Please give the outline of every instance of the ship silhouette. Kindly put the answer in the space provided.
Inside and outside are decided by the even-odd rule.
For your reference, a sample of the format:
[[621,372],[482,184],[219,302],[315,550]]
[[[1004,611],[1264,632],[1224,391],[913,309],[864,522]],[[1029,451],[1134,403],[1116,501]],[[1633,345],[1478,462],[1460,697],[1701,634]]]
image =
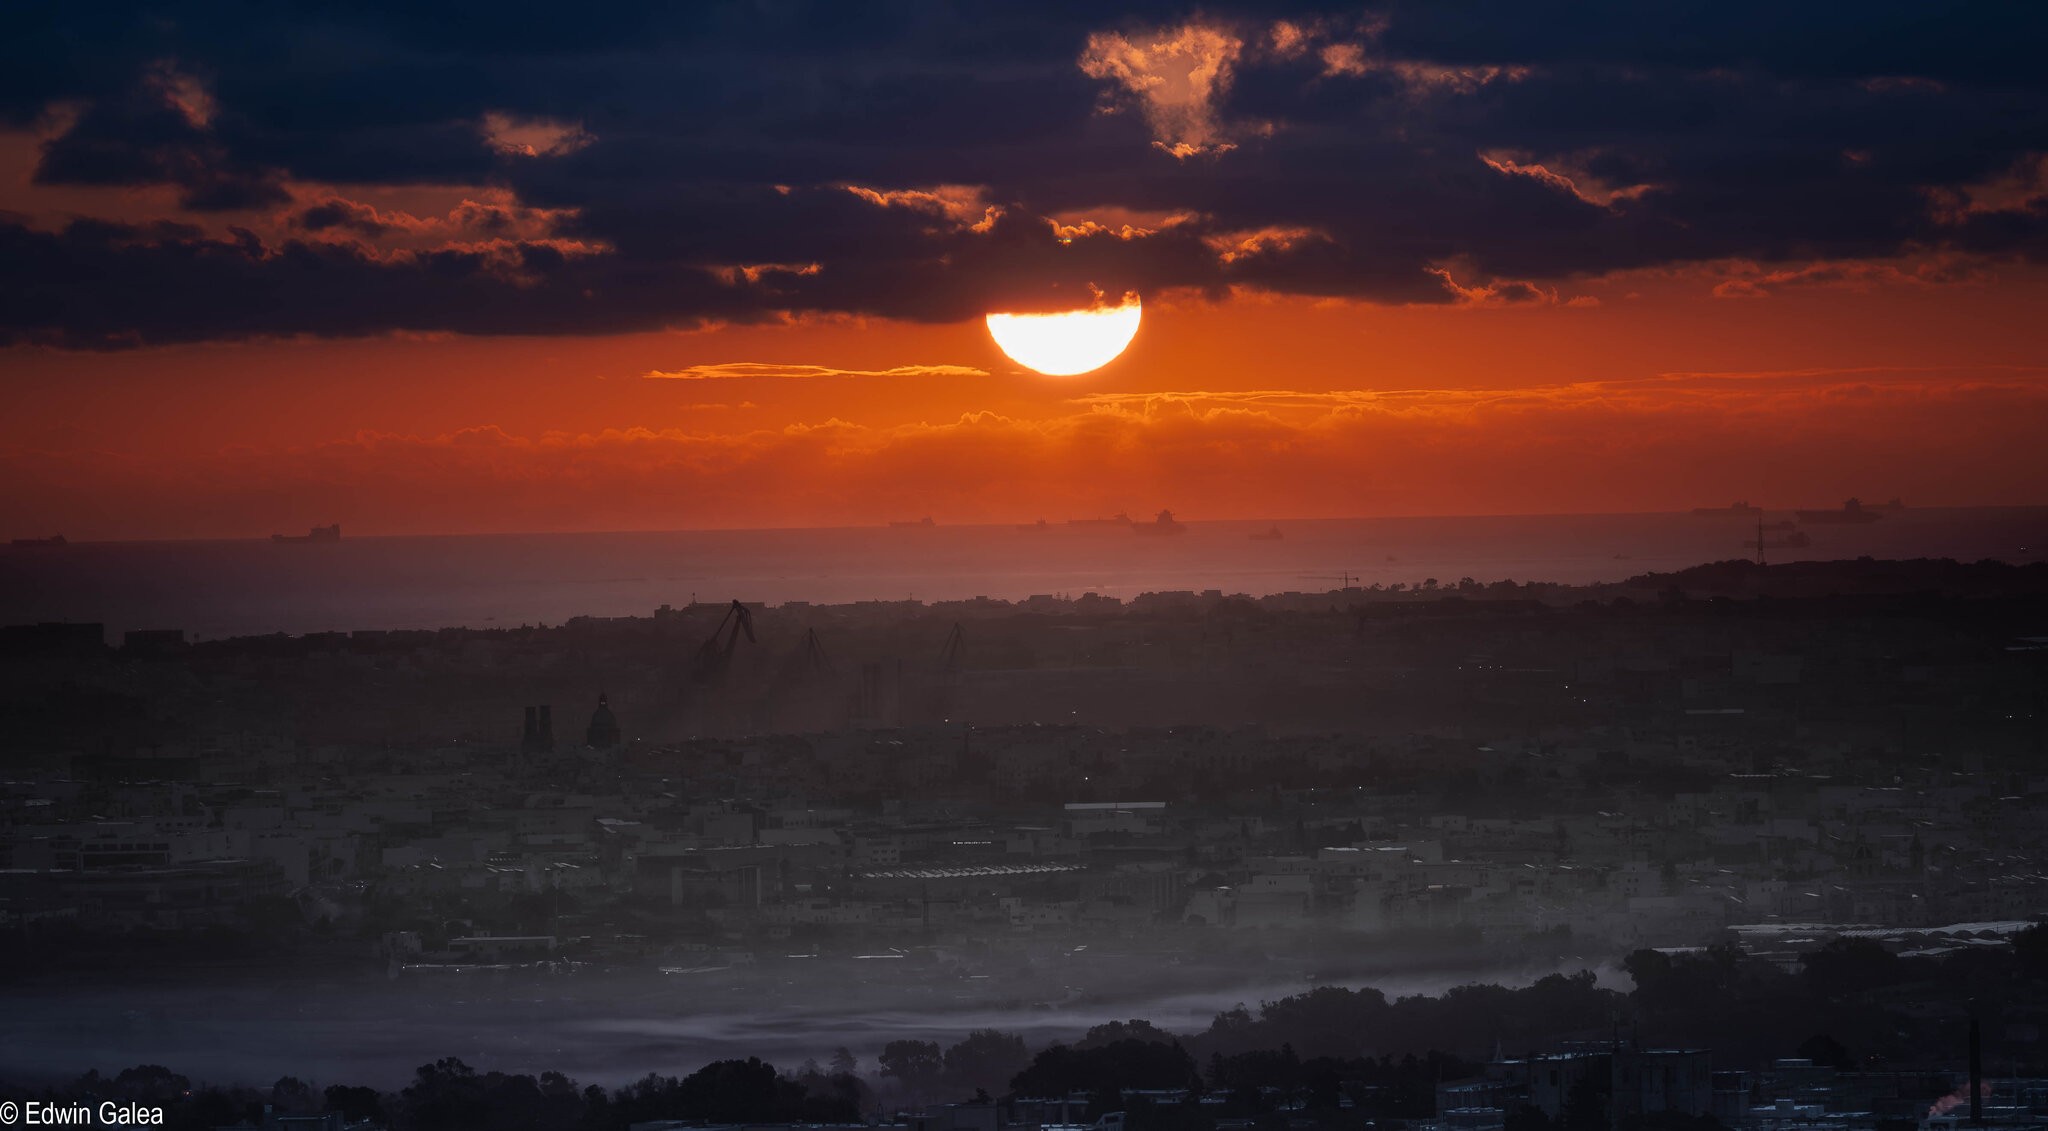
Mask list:
[[1739,501],[1724,507],[1695,507],[1691,512],[1694,516],[1703,517],[1751,516],[1762,514],[1762,508],[1754,506],[1746,501]]
[[[1879,521],[1893,504],[1888,504],[1883,508],[1867,508],[1856,498],[1851,497],[1839,510],[1801,509],[1794,512],[1801,523],[1818,524],[1861,524]],[[1903,510],[1903,504],[1898,505]]]
[[325,526],[312,527],[306,535],[287,535],[279,533],[271,535],[271,540],[276,543],[333,543],[341,541],[341,528],[338,523]]
[[1148,535],[1185,534],[1187,527],[1177,521],[1170,510],[1162,509],[1151,524],[1134,524],[1133,529],[1136,533]]

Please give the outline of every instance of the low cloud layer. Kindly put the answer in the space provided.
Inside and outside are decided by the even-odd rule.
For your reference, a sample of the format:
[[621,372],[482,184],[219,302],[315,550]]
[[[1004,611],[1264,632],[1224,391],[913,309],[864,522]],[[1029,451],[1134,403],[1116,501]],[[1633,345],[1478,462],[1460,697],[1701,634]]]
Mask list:
[[986,371],[975,367],[945,364],[896,366],[885,369],[848,369],[816,365],[732,362],[695,365],[672,371],[654,370],[642,375],[648,379],[689,380],[723,380],[753,378],[792,379],[839,377],[914,377],[918,376],[972,378],[989,376]]
[[[1534,513],[1671,510],[1674,500],[1829,505],[1849,495],[1902,495],[1915,502],[2035,503],[2048,489],[2037,451],[2038,423],[2048,412],[2048,371],[2026,367],[1961,370],[1874,369],[1685,374],[1507,390],[1265,391],[1101,394],[1079,398],[1042,420],[981,411],[933,422],[877,427],[833,419],[753,430],[643,428],[523,436],[489,424],[433,436],[370,432],[311,446],[251,445],[197,456],[19,449],[0,453],[0,474],[21,488],[0,501],[0,524],[93,538],[82,515],[129,536],[191,533],[240,537],[306,525],[308,514],[374,533],[833,525],[860,524],[929,513],[946,522],[1007,522],[1170,505],[1189,519],[1367,514]],[[1782,499],[1782,483],[1801,483],[1802,496]]]

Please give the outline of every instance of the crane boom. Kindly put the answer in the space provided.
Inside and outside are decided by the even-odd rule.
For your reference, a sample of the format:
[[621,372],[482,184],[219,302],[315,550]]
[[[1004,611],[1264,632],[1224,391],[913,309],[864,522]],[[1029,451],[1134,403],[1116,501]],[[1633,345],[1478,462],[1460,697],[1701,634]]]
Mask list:
[[693,674],[694,682],[701,684],[713,682],[724,675],[743,632],[749,643],[757,642],[753,627],[753,614],[747,606],[736,599],[731,602],[716,628],[700,647],[697,654]]

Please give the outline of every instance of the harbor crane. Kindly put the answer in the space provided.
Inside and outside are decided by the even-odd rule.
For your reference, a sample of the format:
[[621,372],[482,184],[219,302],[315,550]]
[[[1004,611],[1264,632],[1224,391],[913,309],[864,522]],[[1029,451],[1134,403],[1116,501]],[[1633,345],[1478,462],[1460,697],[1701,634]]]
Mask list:
[[964,633],[961,623],[955,622],[941,650],[937,669],[947,682],[957,682],[963,666],[964,643]]
[[824,651],[815,627],[809,627],[806,631],[800,650],[796,659],[796,666],[801,670],[808,673],[831,673],[835,667]]
[[1300,579],[1307,580],[1339,580],[1343,588],[1351,588],[1362,581],[1362,577],[1345,572],[1338,575],[1300,575]]
[[729,666],[740,636],[743,632],[750,643],[756,643],[752,610],[736,599],[731,602],[715,630],[698,649],[693,668],[693,682],[702,685],[714,682],[723,676]]

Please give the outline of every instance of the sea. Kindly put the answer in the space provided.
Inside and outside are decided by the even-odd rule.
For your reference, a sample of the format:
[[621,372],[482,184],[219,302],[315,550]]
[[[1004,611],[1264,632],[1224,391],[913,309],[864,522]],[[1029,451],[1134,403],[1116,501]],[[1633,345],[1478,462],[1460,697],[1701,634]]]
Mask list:
[[[556,624],[576,616],[633,616],[694,601],[822,604],[1096,593],[1126,600],[1146,591],[1211,590],[1254,596],[1436,580],[1604,582],[1755,554],[1756,516],[1664,513],[1185,522],[1179,534],[1142,534],[1122,525],[881,526],[844,528],[411,536],[345,536],[335,543],[240,540],[77,543],[59,547],[0,547],[0,624],[64,621],[102,623],[113,643],[128,629],[182,629],[194,640],[251,634]],[[1864,524],[1805,525],[1810,546],[1766,550],[1768,561],[1931,557],[2025,563],[2048,557],[2048,507],[1910,508]]]

